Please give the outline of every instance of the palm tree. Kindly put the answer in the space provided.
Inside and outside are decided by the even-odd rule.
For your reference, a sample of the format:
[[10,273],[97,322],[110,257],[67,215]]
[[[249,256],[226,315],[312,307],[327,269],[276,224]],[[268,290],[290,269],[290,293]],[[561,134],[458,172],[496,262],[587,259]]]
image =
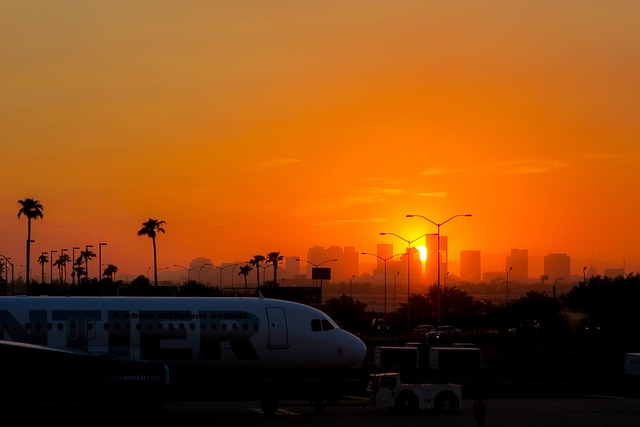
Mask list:
[[60,256],[54,263],[54,264],[57,268],[59,275],[59,276],[61,287],[62,290],[64,284],[63,277],[63,273],[65,262],[62,257],[65,255],[60,255]]
[[247,277],[249,273],[253,268],[251,265],[247,264],[243,265],[245,266],[240,267],[238,275],[242,275],[244,276],[245,290],[245,296],[248,292]]
[[42,212],[44,208],[40,202],[31,198],[25,198],[27,199],[17,201],[22,206],[18,213],[18,219],[22,215],[26,216],[28,221],[28,232],[26,244],[26,279],[27,291],[30,281],[30,243],[32,242],[31,235],[31,219],[35,220],[38,218],[43,218],[43,214]]
[[78,259],[74,264],[74,268],[73,266],[74,273],[71,273],[76,275],[78,279],[78,283],[80,286],[80,279],[85,273],[85,268],[82,264],[82,260],[83,259],[79,258]]
[[[80,263],[84,262],[84,274],[88,281],[88,261],[97,255],[94,252],[89,249],[85,250],[80,252],[80,255],[77,261],[77,263],[82,264]],[[99,269],[101,268],[99,265]]]
[[[65,285],[66,279],[66,264],[70,262],[72,262],[71,257],[67,254],[65,253],[60,255],[57,262],[55,263],[59,266],[60,272],[60,276],[61,284]],[[64,272],[64,281],[62,276],[63,275]]]
[[280,252],[269,252],[267,255],[266,263],[274,264],[273,265],[274,278],[273,280],[275,285],[277,286],[277,271],[278,263],[283,260],[284,256],[280,255]]
[[42,265],[41,266],[41,281],[44,285],[45,281],[45,265],[50,261],[46,252],[44,252],[38,257],[37,262]]
[[117,271],[118,271],[118,267],[112,264],[108,264],[103,273],[103,276],[107,276],[110,277],[112,283],[113,281],[114,283],[114,276]]
[[159,286],[158,285],[157,272],[157,262],[156,241],[156,237],[158,232],[165,233],[165,230],[162,226],[167,223],[163,220],[159,220],[150,218],[147,221],[142,223],[142,228],[137,232],[138,236],[146,236],[152,239],[153,249],[154,275],[154,279],[155,287]]
[[249,262],[251,265],[256,267],[257,277],[257,285],[259,288],[260,284],[260,278],[259,276],[260,264],[265,261],[265,257],[262,255],[254,255],[253,260],[252,258]]

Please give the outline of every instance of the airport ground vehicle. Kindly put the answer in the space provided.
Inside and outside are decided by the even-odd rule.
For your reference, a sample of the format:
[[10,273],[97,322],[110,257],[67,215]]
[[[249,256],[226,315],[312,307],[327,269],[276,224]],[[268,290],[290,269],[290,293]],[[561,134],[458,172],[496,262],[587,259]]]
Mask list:
[[406,384],[401,382],[400,375],[394,372],[371,374],[367,390],[370,395],[370,404],[379,408],[386,408],[404,411],[433,410],[444,412],[450,412],[461,406],[462,395],[461,386],[449,383],[443,384],[438,383],[430,384]]
[[429,343],[433,343],[452,342],[457,339],[462,335],[460,329],[453,326],[440,326],[433,329],[426,334],[426,338]]

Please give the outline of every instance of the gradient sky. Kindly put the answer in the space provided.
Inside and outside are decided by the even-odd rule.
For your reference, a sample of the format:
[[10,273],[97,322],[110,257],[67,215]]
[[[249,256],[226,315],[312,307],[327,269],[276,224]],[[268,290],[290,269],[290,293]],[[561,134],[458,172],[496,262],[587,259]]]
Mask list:
[[[640,265],[640,34],[638,1],[476,1],[330,1],[88,1],[0,0],[0,180],[0,254],[11,257],[17,269],[25,263],[26,218],[17,219],[20,199],[33,198],[44,204],[44,218],[33,223],[33,263],[40,252],[103,243],[103,263],[113,263],[125,274],[145,274],[152,261],[151,240],[136,234],[148,217],[166,221],[166,234],[158,236],[158,266],[187,265],[194,257],[208,257],[214,263],[233,262],[273,251],[305,258],[309,246],[355,246],[357,251],[376,252],[376,243],[395,243],[398,253],[406,244],[381,232],[393,232],[410,240],[438,229],[420,218],[405,218],[406,214],[421,214],[439,223],[456,214],[472,213],[473,218],[456,218],[440,228],[450,241],[450,259],[459,259],[459,250],[480,250],[484,255],[507,255],[512,248],[528,249],[531,257],[557,252],[631,268]],[[505,268],[501,265],[483,265],[483,270]]]

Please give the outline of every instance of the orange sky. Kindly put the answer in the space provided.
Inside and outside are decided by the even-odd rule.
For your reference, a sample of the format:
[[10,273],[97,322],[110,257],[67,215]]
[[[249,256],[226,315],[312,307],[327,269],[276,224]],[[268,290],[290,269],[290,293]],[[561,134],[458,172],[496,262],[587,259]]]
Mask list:
[[[640,203],[637,190],[640,176],[640,28],[640,1],[569,1],[199,1],[33,1],[0,0],[0,148],[0,253],[23,265],[27,220],[17,218],[18,199],[33,198],[44,204],[44,217],[33,224],[33,254],[107,241],[102,262],[116,264],[121,274],[145,274],[152,261],[151,240],[136,236],[142,222],[150,218],[165,220],[167,233],[158,238],[159,266],[186,265],[195,257],[208,257],[215,263],[232,262],[273,251],[304,258],[310,246],[355,246],[358,251],[375,252],[377,243],[403,243],[378,233],[393,232],[410,239],[437,229],[426,221],[404,215],[421,214],[438,223],[456,214],[474,214],[448,223],[440,231],[450,239],[450,259],[457,259],[460,250],[475,249],[486,255],[507,255],[512,248],[528,249],[531,257],[562,251],[575,259],[598,259],[615,266],[640,267]],[[483,264],[483,270],[505,267]]]

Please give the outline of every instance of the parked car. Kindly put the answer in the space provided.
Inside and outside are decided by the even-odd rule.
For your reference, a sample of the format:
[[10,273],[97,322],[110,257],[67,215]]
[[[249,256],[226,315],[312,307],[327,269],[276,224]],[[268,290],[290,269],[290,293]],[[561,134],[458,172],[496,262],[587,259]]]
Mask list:
[[413,327],[413,332],[418,338],[422,339],[426,339],[427,335],[427,333],[434,329],[435,327],[434,325],[424,324],[423,325],[419,325],[414,328]]
[[389,334],[390,330],[390,327],[386,319],[382,318],[374,318],[372,321],[371,328],[372,334],[379,336]]
[[517,336],[528,337],[532,337],[540,335],[541,328],[539,322],[534,319],[524,320],[518,327],[517,330]]
[[453,326],[447,326],[442,326],[436,327],[427,333],[427,341],[432,343],[441,342],[450,342],[460,337],[461,333],[460,329]]

